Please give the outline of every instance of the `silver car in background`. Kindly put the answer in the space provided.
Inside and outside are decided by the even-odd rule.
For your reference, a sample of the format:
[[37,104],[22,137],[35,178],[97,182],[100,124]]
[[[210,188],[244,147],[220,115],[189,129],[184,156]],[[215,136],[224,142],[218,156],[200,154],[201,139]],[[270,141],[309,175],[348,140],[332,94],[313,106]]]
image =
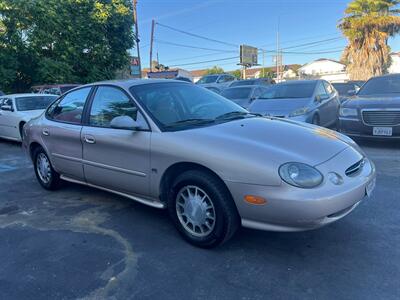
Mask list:
[[229,74],[212,74],[210,75],[206,75],[199,79],[196,83],[198,85],[204,87],[213,91],[219,93],[226,88],[229,87],[230,84],[236,80],[237,79],[233,76]]
[[338,94],[331,84],[324,80],[301,80],[297,81],[289,81],[271,86],[268,91],[251,104],[249,108],[251,112],[259,113],[265,115],[296,120],[326,127],[337,126],[340,103]]
[[217,94],[189,83],[164,80],[129,80],[116,82],[104,82],[87,85],[68,92],[52,104],[43,115],[24,126],[24,147],[32,160],[37,179],[44,188],[51,190],[57,188],[61,179],[109,191],[157,208],[166,208],[178,230],[187,241],[199,247],[213,247],[229,239],[240,225],[250,228],[277,231],[297,231],[313,229],[332,223],[350,213],[365,197],[370,195],[375,186],[375,166],[350,138],[333,131],[316,126],[275,118],[259,117]]
[[249,86],[244,86],[230,87],[226,89],[221,92],[221,96],[222,96],[245,108],[248,108],[253,101],[257,99],[267,91],[267,87],[259,86],[255,85],[251,85]]

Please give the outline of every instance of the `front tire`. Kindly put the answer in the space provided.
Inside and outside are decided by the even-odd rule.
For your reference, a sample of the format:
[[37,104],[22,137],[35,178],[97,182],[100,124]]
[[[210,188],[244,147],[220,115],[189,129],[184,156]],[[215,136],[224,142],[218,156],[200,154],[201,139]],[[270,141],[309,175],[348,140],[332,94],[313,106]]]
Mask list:
[[204,248],[211,248],[219,245],[230,239],[234,235],[240,224],[240,219],[236,207],[230,194],[225,185],[218,178],[206,172],[195,170],[185,172],[177,177],[169,194],[168,199],[168,211],[176,227],[185,240],[196,246]]
[[57,189],[60,185],[61,181],[60,176],[53,168],[46,152],[41,147],[37,147],[33,152],[33,159],[35,174],[39,182],[42,187],[48,190],[53,190]]

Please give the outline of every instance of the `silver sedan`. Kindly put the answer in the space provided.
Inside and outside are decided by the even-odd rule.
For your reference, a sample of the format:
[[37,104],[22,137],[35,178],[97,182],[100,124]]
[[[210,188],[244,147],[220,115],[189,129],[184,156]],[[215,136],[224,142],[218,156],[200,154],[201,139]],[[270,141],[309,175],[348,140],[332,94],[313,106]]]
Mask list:
[[166,208],[178,230],[186,240],[199,247],[213,247],[229,239],[240,225],[250,228],[277,231],[294,231],[314,229],[333,222],[350,213],[365,197],[370,195],[375,186],[375,167],[355,143],[344,135],[316,126],[252,114],[234,103],[210,91],[185,82],[144,80],[130,80],[118,82],[105,82],[86,85],[68,92],[53,103],[42,116],[25,124],[23,145],[32,160],[38,181],[45,189],[54,190],[64,180],[105,190],[160,209]]

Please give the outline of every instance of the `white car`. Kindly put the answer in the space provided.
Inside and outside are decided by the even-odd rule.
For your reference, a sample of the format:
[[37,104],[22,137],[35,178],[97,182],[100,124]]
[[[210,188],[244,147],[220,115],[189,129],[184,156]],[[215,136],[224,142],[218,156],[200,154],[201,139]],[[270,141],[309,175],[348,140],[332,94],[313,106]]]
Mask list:
[[22,130],[25,123],[36,117],[40,116],[47,107],[51,103],[59,96],[55,95],[35,94],[15,94],[11,95],[0,96],[0,138],[3,138],[16,141],[22,141]]

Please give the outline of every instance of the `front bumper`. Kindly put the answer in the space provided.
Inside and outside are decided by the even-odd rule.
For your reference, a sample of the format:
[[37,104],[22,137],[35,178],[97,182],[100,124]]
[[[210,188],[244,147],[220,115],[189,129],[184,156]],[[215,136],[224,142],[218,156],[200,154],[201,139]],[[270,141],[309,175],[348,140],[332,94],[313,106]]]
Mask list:
[[[280,186],[271,186],[251,185],[242,183],[226,182],[232,194],[241,217],[243,226],[256,229],[276,231],[300,231],[314,229],[335,222],[351,212],[366,196],[367,186],[375,183],[375,168],[373,163],[368,159],[359,174],[353,177],[345,176],[345,170],[363,157],[350,146],[330,160],[319,165],[315,166],[325,176],[322,184],[316,188],[310,189],[302,189],[294,187],[282,182]],[[253,205],[243,200],[246,195],[257,195],[266,199],[267,203],[263,205]],[[335,172],[343,177],[343,183],[339,185],[331,184],[326,175],[330,172]]]
[[373,130],[374,126],[364,124],[363,121],[358,118],[347,118],[339,117],[339,126],[340,132],[346,135],[354,137],[379,138],[392,139],[396,139],[400,138],[400,125],[394,126],[387,126],[392,128],[392,136],[379,136],[373,135]]

